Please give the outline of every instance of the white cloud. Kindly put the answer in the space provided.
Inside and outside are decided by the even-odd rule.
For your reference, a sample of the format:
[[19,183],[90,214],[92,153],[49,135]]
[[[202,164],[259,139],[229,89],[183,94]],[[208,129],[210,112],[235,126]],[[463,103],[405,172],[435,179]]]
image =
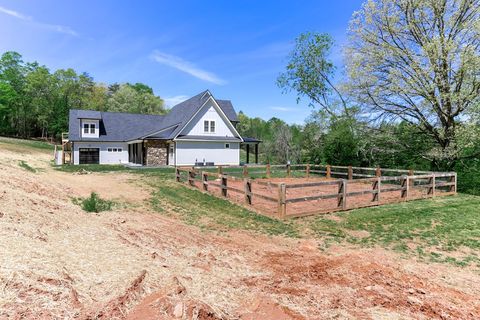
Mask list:
[[78,36],[79,34],[68,26],[56,25],[44,24],[40,24],[43,26],[54,31],[59,32],[57,33],[62,33],[74,36]]
[[70,35],[74,36],[78,36],[78,33],[69,27],[67,26],[58,25],[39,22],[35,21],[32,17],[28,16],[16,11],[9,9],[0,6],[0,12],[18,19],[25,21],[29,21],[33,23],[35,25],[39,27],[43,28],[56,32]]
[[268,108],[275,111],[287,112],[291,112],[296,110],[293,108],[283,107],[277,106],[273,106]]
[[201,69],[195,66],[190,62],[186,61],[181,58],[176,56],[163,53],[155,50],[151,57],[157,62],[169,66],[186,73],[191,75],[199,79],[216,84],[221,85],[225,84],[227,82],[214,74],[210,72]]
[[167,107],[172,107],[188,99],[189,97],[186,95],[178,95],[176,96],[164,98],[162,99],[164,100]]
[[32,18],[28,16],[22,14],[16,11],[5,8],[0,6],[0,12],[2,12],[3,13],[19,19],[27,21],[32,20]]

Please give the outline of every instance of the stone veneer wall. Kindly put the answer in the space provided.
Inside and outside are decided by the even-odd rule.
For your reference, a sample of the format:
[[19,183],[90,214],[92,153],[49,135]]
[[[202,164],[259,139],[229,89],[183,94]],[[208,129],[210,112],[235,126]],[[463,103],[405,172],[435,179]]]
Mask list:
[[149,140],[145,142],[146,152],[146,166],[152,166],[167,165],[168,153],[168,145],[165,141],[155,140]]

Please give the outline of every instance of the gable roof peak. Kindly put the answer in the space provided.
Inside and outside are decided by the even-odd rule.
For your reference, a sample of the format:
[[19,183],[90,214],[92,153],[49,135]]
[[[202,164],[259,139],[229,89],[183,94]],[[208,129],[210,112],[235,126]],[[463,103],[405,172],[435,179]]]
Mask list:
[[204,91],[202,96],[201,99],[202,99],[206,96],[214,98],[213,97],[213,96],[209,90],[208,89]]

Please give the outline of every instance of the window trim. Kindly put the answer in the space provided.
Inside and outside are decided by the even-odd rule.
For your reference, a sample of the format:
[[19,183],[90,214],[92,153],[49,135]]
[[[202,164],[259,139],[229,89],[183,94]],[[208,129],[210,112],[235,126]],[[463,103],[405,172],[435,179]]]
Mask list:
[[[215,133],[216,131],[216,121],[214,120],[210,120],[210,131],[211,133]],[[212,125],[213,123],[213,127]]]
[[80,124],[81,129],[81,133],[82,137],[89,138],[99,138],[100,125],[99,121],[95,120],[86,119],[82,119],[81,126]]
[[209,123],[210,125],[210,121],[208,120],[204,120],[204,132],[207,133],[209,132],[210,127]]
[[225,149],[230,149],[230,143],[225,143]]

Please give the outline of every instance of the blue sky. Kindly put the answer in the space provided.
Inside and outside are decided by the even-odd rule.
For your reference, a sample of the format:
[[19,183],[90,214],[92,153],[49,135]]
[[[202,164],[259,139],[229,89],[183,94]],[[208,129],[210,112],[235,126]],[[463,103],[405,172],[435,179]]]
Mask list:
[[275,116],[291,123],[301,123],[312,112],[305,101],[297,105],[295,93],[284,95],[275,83],[278,74],[285,69],[287,53],[292,49],[294,38],[303,31],[328,32],[335,38],[336,46],[332,53],[332,60],[341,67],[341,46],[345,41],[348,22],[353,12],[361,7],[362,0],[329,1],[325,0],[309,1],[120,1],[21,0],[11,1],[0,0],[0,52],[11,50],[20,52],[26,61],[36,60],[52,69],[71,67],[80,72],[88,72],[97,82],[143,82],[153,87],[154,91],[172,105],[207,88],[218,98],[232,100],[237,111],[241,110],[250,116],[258,116],[266,119]]

